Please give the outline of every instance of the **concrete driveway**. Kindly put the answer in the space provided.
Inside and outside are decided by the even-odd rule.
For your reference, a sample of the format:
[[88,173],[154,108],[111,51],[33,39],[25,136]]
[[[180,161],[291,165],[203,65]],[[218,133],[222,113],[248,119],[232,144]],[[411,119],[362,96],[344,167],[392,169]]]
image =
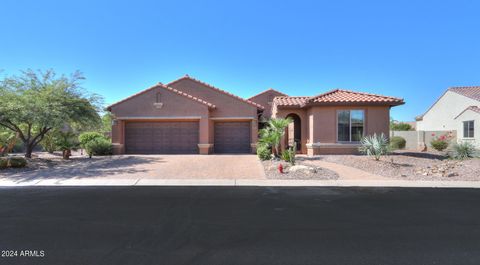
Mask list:
[[18,181],[29,181],[47,179],[58,179],[63,180],[67,179],[100,178],[123,179],[264,179],[265,177],[262,165],[256,155],[121,155],[123,156],[100,157],[95,157],[91,159],[84,157],[73,157],[70,161],[54,160],[56,163],[42,165],[35,169],[7,170],[0,172],[0,178]]

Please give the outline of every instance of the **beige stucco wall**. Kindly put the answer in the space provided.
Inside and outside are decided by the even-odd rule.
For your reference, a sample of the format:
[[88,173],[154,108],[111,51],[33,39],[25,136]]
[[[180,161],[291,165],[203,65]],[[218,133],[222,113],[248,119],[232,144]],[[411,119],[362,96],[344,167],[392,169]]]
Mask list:
[[423,120],[417,122],[417,130],[424,131],[433,131],[454,130],[458,129],[457,123],[454,118],[458,115],[468,107],[471,106],[476,106],[480,105],[479,101],[466,97],[451,91],[447,91],[431,108],[423,117]]
[[388,138],[389,134],[389,118],[390,106],[314,106],[306,109],[292,108],[284,108],[274,109],[273,117],[282,118],[287,116],[291,113],[297,114],[300,118],[302,127],[301,133],[302,137],[302,153],[306,153],[306,147],[307,143],[324,144],[328,145],[316,150],[314,154],[329,153],[355,153],[358,147],[346,145],[342,148],[327,144],[338,144],[337,139],[337,111],[346,109],[355,110],[361,109],[365,111],[365,135],[377,133],[378,134],[384,133]]
[[[460,142],[466,141],[470,142],[476,146],[478,148],[480,148],[480,114],[471,110],[467,110],[455,119],[456,124],[457,126],[456,131],[457,129],[457,141]],[[463,131],[463,122],[466,121],[470,121],[473,120],[474,122],[474,138],[464,138]]]

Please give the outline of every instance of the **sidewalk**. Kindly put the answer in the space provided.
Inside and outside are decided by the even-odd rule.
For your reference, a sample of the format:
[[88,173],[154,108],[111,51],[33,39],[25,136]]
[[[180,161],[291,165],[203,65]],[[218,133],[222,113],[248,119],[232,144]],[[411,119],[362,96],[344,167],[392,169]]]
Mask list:
[[376,179],[350,179],[328,180],[285,180],[263,179],[149,179],[145,178],[133,179],[108,179],[104,178],[90,179],[59,179],[37,180],[21,182],[7,179],[0,179],[0,187],[25,186],[254,186],[305,187],[332,187],[336,186],[341,187],[390,187],[447,188],[480,188],[480,182],[472,181],[414,181],[402,180],[384,179],[380,180]]

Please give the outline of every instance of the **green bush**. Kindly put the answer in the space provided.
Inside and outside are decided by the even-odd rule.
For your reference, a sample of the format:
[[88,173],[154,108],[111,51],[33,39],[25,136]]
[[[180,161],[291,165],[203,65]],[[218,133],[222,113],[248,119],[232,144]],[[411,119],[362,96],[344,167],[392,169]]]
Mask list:
[[0,169],[4,169],[8,167],[8,158],[6,157],[0,157]]
[[391,130],[396,131],[409,131],[413,129],[413,128],[410,124],[401,122],[399,123],[392,123],[391,126]]
[[446,149],[448,147],[449,143],[445,140],[437,139],[435,139],[430,142],[430,143],[433,148],[438,151],[442,151]]
[[375,160],[379,160],[382,155],[386,155],[388,153],[389,149],[388,141],[385,135],[383,133],[380,135],[375,134],[373,135],[365,136],[361,141],[361,145],[359,148],[360,152],[369,156],[373,156]]
[[86,143],[85,149],[87,153],[88,153],[90,157],[94,155],[99,156],[112,155],[113,153],[113,148],[112,143],[108,140],[104,138],[98,138],[93,140]]
[[105,138],[101,133],[95,132],[85,132],[81,134],[80,134],[78,138],[80,143],[81,147],[85,148],[86,144],[96,139],[105,139]]
[[270,160],[272,156],[272,152],[268,145],[263,144],[259,144],[257,147],[257,156],[258,156],[260,160],[264,161],[266,160]]
[[286,150],[283,151],[281,155],[282,160],[291,164],[291,165],[295,165],[296,148],[295,147],[291,147]]
[[398,136],[395,136],[390,138],[390,148],[394,150],[398,149],[402,149],[405,148],[406,144],[406,140],[402,137]]
[[459,144],[454,144],[452,149],[450,153],[449,152],[450,158],[463,160],[464,159],[476,157],[478,153],[475,147],[472,143],[468,142],[463,142]]
[[8,158],[8,166],[14,168],[21,168],[26,166],[27,164],[27,162],[25,158],[23,157],[12,157]]

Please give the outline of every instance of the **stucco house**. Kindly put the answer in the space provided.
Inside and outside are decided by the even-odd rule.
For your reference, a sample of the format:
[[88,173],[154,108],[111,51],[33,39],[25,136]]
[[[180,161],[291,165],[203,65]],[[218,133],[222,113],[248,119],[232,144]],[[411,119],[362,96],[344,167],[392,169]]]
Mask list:
[[375,133],[383,133],[389,136],[389,112],[391,107],[404,104],[403,99],[338,89],[312,97],[292,97],[273,89],[269,89],[250,98],[245,99],[186,75],[168,84],[159,83],[149,88],[111,105],[107,108],[115,117],[112,127],[112,140],[116,154],[128,153],[133,154],[170,154],[251,153],[256,151],[259,127],[271,117],[278,118],[291,117],[293,121],[288,131],[283,145],[297,144],[297,152],[311,155],[326,153],[355,153],[362,136]]
[[468,141],[480,148],[480,86],[473,86],[471,87],[452,87],[446,90],[444,93],[424,114],[417,117],[417,130],[422,131],[456,131],[457,139],[459,142],[464,141]]

